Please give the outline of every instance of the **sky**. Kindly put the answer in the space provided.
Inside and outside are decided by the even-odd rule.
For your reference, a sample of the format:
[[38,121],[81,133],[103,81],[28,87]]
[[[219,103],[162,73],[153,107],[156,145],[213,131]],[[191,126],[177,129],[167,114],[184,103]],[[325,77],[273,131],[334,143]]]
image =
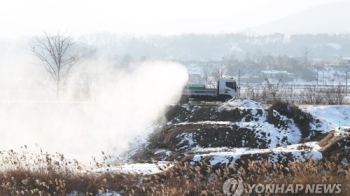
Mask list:
[[62,30],[73,35],[79,35],[97,32],[108,32],[122,34],[147,34],[170,35],[186,33],[229,33],[243,31],[250,27],[274,21],[291,14],[316,5],[339,1],[337,0],[227,0],[130,0],[61,0],[57,1],[49,0],[12,0],[0,2],[0,27],[1,25],[0,37],[16,37],[24,35],[34,35],[41,34],[45,31],[55,31]]

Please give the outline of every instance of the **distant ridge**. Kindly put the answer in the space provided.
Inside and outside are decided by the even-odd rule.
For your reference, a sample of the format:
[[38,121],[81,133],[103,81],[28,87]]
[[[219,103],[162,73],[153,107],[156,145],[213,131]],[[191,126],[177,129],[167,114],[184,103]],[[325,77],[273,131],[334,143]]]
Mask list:
[[249,32],[250,31],[258,35],[265,34],[272,34],[277,32],[289,35],[292,34],[303,34],[308,33],[313,34],[326,33],[331,34],[350,33],[350,27],[349,23],[350,17],[350,1],[342,1],[320,5],[309,8],[290,15],[277,21],[249,28]]

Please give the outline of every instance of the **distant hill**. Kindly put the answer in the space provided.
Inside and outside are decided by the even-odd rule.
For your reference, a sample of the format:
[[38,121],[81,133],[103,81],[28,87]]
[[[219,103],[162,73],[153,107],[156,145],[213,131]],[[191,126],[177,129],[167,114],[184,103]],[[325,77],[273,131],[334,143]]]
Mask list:
[[312,33],[310,34],[326,33],[330,34],[349,33],[350,31],[350,25],[347,24],[347,21],[350,17],[350,1],[341,1],[332,3],[315,6],[293,14],[281,19],[274,22],[269,23],[250,28],[249,30],[257,34],[269,34],[279,32],[277,33],[290,34],[297,34]]

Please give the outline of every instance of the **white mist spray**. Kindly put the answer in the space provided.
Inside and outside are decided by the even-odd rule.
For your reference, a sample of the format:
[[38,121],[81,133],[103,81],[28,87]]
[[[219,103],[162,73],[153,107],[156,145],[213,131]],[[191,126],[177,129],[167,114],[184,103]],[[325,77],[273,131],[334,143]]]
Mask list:
[[[0,101],[0,150],[17,149],[22,145],[33,146],[37,143],[43,150],[53,153],[57,152],[64,153],[67,157],[76,159],[83,162],[91,160],[91,157],[100,157],[102,151],[111,155],[117,156],[128,149],[130,142],[133,142],[135,137],[147,137],[151,131],[150,126],[164,115],[167,104],[176,102],[180,95],[183,86],[188,79],[187,71],[182,65],[172,62],[146,62],[133,66],[132,70],[127,71],[120,69],[116,69],[108,63],[102,63],[100,61],[84,62],[75,68],[67,81],[66,90],[61,96],[59,101],[51,96],[46,92],[26,90],[28,97],[33,97],[33,93],[40,94],[40,99],[26,99],[22,93],[20,99],[14,95],[16,101]],[[76,100],[76,93],[81,86],[88,89],[87,98]]]

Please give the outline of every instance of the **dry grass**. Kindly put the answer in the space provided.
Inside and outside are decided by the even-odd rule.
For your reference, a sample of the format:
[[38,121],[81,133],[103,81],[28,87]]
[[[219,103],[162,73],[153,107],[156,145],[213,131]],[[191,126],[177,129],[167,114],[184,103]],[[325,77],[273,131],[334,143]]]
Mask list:
[[[342,183],[342,194],[345,195],[349,190],[348,179],[350,170],[343,166],[327,160],[319,161],[310,160],[304,163],[300,160],[290,161],[285,164],[273,163],[266,160],[252,161],[248,160],[244,161],[239,161],[235,164],[220,168],[214,169],[207,165],[204,161],[192,166],[188,161],[178,162],[170,169],[158,174],[149,175],[135,174],[125,174],[108,172],[102,173],[91,173],[87,167],[82,165],[76,161],[71,161],[67,159],[61,154],[52,155],[41,152],[37,154],[23,153],[19,153],[12,151],[2,151],[1,154],[0,195],[67,195],[73,193],[77,195],[96,195],[112,191],[116,191],[122,195],[222,195],[222,186],[224,181],[239,174],[246,184],[254,184],[260,183],[264,184],[273,183],[278,184],[299,183],[303,184],[324,183]],[[103,161],[102,163],[93,162],[93,165],[97,167],[115,167],[118,165],[110,165]]]

